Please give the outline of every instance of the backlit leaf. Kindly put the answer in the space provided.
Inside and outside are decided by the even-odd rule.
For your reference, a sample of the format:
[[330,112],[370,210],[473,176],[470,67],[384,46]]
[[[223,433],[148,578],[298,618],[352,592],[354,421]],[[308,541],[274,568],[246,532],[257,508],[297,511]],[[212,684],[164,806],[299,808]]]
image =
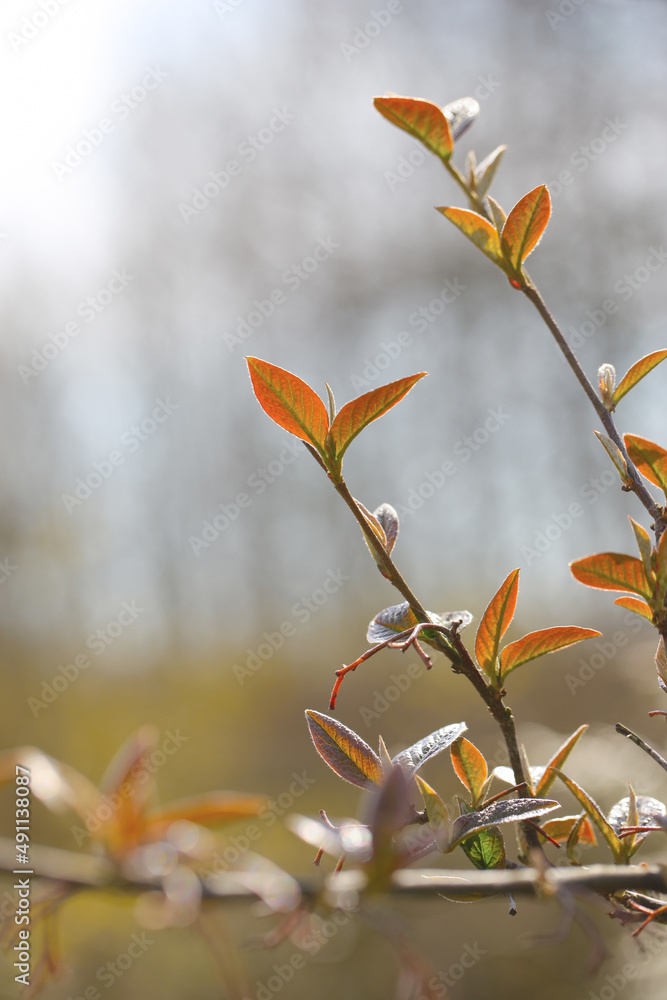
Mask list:
[[664,638],[661,636],[659,640],[654,659],[656,664],[659,686],[667,694],[667,651],[665,645]]
[[615,599],[614,603],[641,616],[651,623],[653,622],[653,613],[650,607],[643,599],[629,596],[623,596]]
[[543,815],[560,807],[558,801],[547,799],[540,799],[532,798],[518,798],[495,802],[483,809],[460,816],[453,823],[453,839],[450,850],[472,834],[487,828],[510,822],[522,821]]
[[494,226],[482,216],[469,210],[451,207],[439,207],[436,209],[447,218],[488,257],[500,267],[504,267],[504,263],[498,234]]
[[641,560],[628,555],[608,552],[591,555],[570,563],[571,574],[581,583],[597,589],[635,593],[650,600],[652,596],[652,589],[649,584]]
[[579,824],[579,829],[577,833],[577,841],[592,846],[596,844],[596,836],[590,821],[586,815],[579,814],[551,819],[541,824],[543,831],[558,842],[568,841],[574,828]]
[[362,788],[371,788],[382,783],[383,771],[380,759],[361,737],[336,720],[313,710],[306,710],[307,721],[312,739],[319,754],[332,770],[345,780]]
[[641,474],[651,482],[659,487],[667,494],[667,451],[653,442],[641,437],[630,434],[624,434],[624,440],[629,456]]
[[[631,788],[631,795],[622,799],[613,806],[608,816],[608,823],[618,835],[623,826],[662,826],[661,822],[667,815],[667,808],[664,803],[650,796],[635,796]],[[635,834],[629,842],[633,845],[627,852],[628,857],[632,856],[647,836],[648,832]],[[629,838],[623,838],[623,842],[627,843]]]
[[496,827],[489,827],[473,835],[462,842],[461,847],[468,858],[477,869],[484,870],[496,868],[504,868],[506,864],[506,854],[504,841],[501,831]]
[[329,423],[326,407],[320,397],[304,382],[290,372],[254,357],[246,357],[254,391],[259,403],[267,414],[281,427],[300,438],[311,443],[320,451],[324,450]]
[[483,755],[473,743],[464,738],[460,738],[452,746],[450,751],[453,767],[460,780],[472,793],[473,807],[477,804],[488,776],[488,769],[486,761]]
[[614,406],[644,377],[667,357],[667,350],[661,350],[652,353],[642,358],[633,365],[623,377],[615,389],[613,397]]
[[449,103],[442,108],[443,113],[449,122],[451,134],[454,140],[458,139],[473,123],[479,113],[479,103],[473,98],[469,97],[465,97]]
[[657,548],[655,573],[657,578],[655,596],[656,603],[659,608],[663,608],[665,601],[665,595],[667,591],[667,530],[664,530],[660,538]]
[[556,774],[553,768],[561,768],[563,764],[578,741],[588,727],[588,724],[583,724],[570,736],[552,756],[545,767],[543,773],[540,777],[535,787],[535,795],[542,796],[546,795],[556,779]]
[[490,207],[494,224],[498,233],[499,239],[507,217],[501,205],[491,196],[487,194],[487,201]]
[[561,649],[588,638],[601,635],[600,631],[574,626],[559,626],[533,632],[528,634],[505,647],[502,651],[500,661],[501,667],[500,672],[502,679],[510,672],[523,664],[541,656]]
[[[397,634],[415,627],[419,622],[406,601],[401,604],[388,607],[379,613],[369,624],[367,632],[367,640],[374,644],[382,642],[392,638]],[[466,627],[473,618],[469,611],[463,611],[437,613],[427,612],[432,623],[450,628],[455,624],[460,628]],[[426,642],[430,642],[428,632],[424,629],[418,637]]]
[[535,247],[539,241],[550,217],[551,207],[549,193],[545,185],[540,185],[524,196],[509,213],[501,235],[502,252],[515,272],[520,272],[522,263]]
[[617,445],[608,437],[595,429],[594,433],[601,443],[607,452],[618,472],[623,482],[627,483],[629,480],[627,469],[627,465],[624,457]]
[[431,102],[421,99],[389,95],[374,98],[374,106],[386,119],[419,140],[432,152],[444,160],[449,160],[453,150],[453,139],[450,125],[447,117],[441,108]]
[[485,195],[494,177],[498,167],[504,154],[507,149],[507,145],[500,145],[489,154],[477,167],[475,171],[475,184],[477,192],[481,198]]
[[337,414],[331,428],[331,437],[336,458],[340,459],[351,442],[368,424],[381,416],[399,402],[426,372],[422,372],[377,388],[347,403]]
[[607,843],[611,850],[616,862],[623,860],[623,850],[620,840],[597,804],[585,790],[561,771],[557,771],[557,776],[565,785],[584,809]]
[[186,821],[201,825],[214,825],[258,815],[270,802],[269,797],[232,792],[213,792],[176,801],[149,811],[146,815],[144,838],[149,835],[151,839],[156,839],[167,831],[170,825],[178,821]]
[[478,662],[490,678],[496,678],[496,664],[500,642],[511,622],[514,615],[518,593],[519,570],[516,569],[509,574],[489,604],[484,613],[476,636],[475,651]]
[[388,553],[391,553],[397,539],[399,531],[399,520],[398,515],[394,508],[388,503],[382,503],[373,513],[385,531],[386,539],[386,546]]
[[428,761],[446,749],[467,730],[466,722],[462,722],[443,727],[435,731],[403,751],[393,758],[393,764],[399,766],[409,775],[413,775]]
[[100,785],[100,791],[115,802],[113,813],[107,824],[107,834],[113,849],[123,851],[133,846],[139,838],[143,829],[145,805],[154,787],[154,768],[150,767],[149,756],[158,743],[159,731],[154,725],[144,725],[132,734],[117,752],[107,769]]
[[630,516],[629,519],[634,533],[641,558],[647,578],[651,577],[652,569],[651,563],[652,547],[651,540],[647,530]]
[[451,832],[451,822],[447,808],[441,797],[430,785],[417,775],[415,779],[422,795],[430,824],[439,851],[446,853],[448,849]]

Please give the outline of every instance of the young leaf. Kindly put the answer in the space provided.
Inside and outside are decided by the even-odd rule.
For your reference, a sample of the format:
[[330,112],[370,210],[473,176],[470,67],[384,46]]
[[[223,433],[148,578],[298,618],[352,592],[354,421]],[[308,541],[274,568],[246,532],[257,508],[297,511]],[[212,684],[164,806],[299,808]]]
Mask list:
[[656,577],[656,588],[654,596],[657,607],[661,609],[665,607],[665,595],[667,591],[667,529],[662,534],[657,548],[655,573]]
[[204,826],[226,823],[260,814],[270,802],[269,797],[232,792],[213,792],[176,801],[151,810],[146,814],[143,838],[157,839],[164,834],[172,823],[179,821],[186,821]]
[[399,766],[409,775],[413,775],[428,761],[446,749],[467,730],[466,722],[462,722],[444,727],[434,732],[420,740],[394,757],[392,763]]
[[536,785],[535,790],[535,794],[539,797],[545,796],[555,781],[556,775],[554,768],[560,768],[565,761],[576,744],[588,727],[588,724],[583,724],[570,736],[552,756],[545,768]]
[[629,596],[623,596],[615,599],[614,603],[631,611],[639,615],[653,624],[653,613],[650,607],[643,599]]
[[620,450],[617,446],[610,438],[595,429],[594,433],[601,443],[607,452],[618,472],[624,484],[628,483],[629,479],[626,462],[624,457]]
[[398,515],[394,508],[388,503],[384,503],[377,507],[373,513],[381,525],[385,533],[386,539],[386,550],[390,554],[396,542],[399,531],[399,520]]
[[449,122],[451,134],[454,140],[458,139],[473,123],[479,113],[479,103],[473,98],[465,97],[449,103],[442,108],[443,113]]
[[398,403],[426,372],[422,372],[377,388],[347,403],[338,413],[331,427],[331,438],[336,459],[340,459],[351,442],[368,424],[382,415]]
[[501,831],[496,827],[489,827],[475,834],[462,842],[461,847],[468,858],[476,868],[483,870],[506,867],[506,854],[504,841]]
[[478,662],[490,678],[494,679],[496,675],[496,664],[500,642],[514,616],[518,592],[519,568],[509,574],[489,604],[484,613],[476,636],[475,651]]
[[422,99],[402,97],[395,95],[374,98],[374,106],[386,119],[419,140],[433,153],[445,160],[450,159],[453,149],[453,137],[447,116],[437,105]]
[[624,434],[624,440],[629,456],[643,476],[651,482],[659,487],[667,494],[667,451],[656,444],[644,438],[630,434]]
[[596,803],[583,788],[559,770],[556,774],[574,796],[584,809],[607,843],[611,850],[615,861],[620,863],[623,859],[623,850],[622,845],[614,830]]
[[453,767],[457,775],[466,788],[472,793],[472,804],[475,809],[481,796],[488,774],[487,763],[483,755],[473,743],[464,738],[460,738],[452,746],[450,750]]
[[266,413],[281,427],[300,438],[311,443],[320,453],[324,450],[329,421],[325,405],[318,395],[304,382],[295,375],[269,363],[253,357],[246,357],[254,391],[259,403]]
[[[667,815],[667,808],[664,803],[650,796],[635,796],[630,786],[630,796],[623,798],[613,806],[608,816],[608,822],[617,835],[623,826],[658,826],[662,825],[660,821]],[[648,834],[648,831],[643,833],[637,833],[630,840],[632,846],[627,853],[628,858],[632,856],[636,851]],[[623,842],[627,843],[627,839],[623,837]]]
[[497,201],[489,195],[487,195],[487,200],[489,204],[499,239],[506,221],[507,216],[503,209]]
[[464,209],[449,207],[440,207],[436,209],[447,218],[490,259],[504,270],[504,263],[498,234],[495,228],[483,217],[474,212]]
[[484,197],[494,177],[498,167],[504,154],[507,149],[507,145],[501,145],[492,151],[477,167],[475,171],[475,184],[477,192],[480,197]]
[[579,826],[577,833],[577,838],[579,842],[593,846],[597,843],[594,829],[585,813],[583,814],[560,817],[548,820],[542,826],[543,831],[558,842],[568,841],[575,827]]
[[635,557],[616,553],[599,553],[571,562],[570,567],[572,574],[579,582],[590,587],[604,590],[628,592],[638,594],[650,601],[652,597],[652,589],[648,582],[642,562]]
[[620,400],[643,378],[667,357],[667,350],[662,350],[652,353],[642,358],[633,365],[619,383],[614,392],[613,399],[614,405],[617,405]]
[[[376,537],[380,542],[383,548],[387,549],[387,539],[386,534],[382,525],[378,518],[372,513],[359,501],[355,500],[357,506],[363,515],[366,521]],[[364,537],[370,550],[372,554],[373,552],[364,533]]]
[[362,788],[371,788],[382,783],[383,771],[380,759],[361,737],[336,720],[313,710],[306,710],[307,721],[311,737],[317,751],[332,770],[345,780]]
[[472,834],[487,828],[510,822],[522,821],[540,816],[561,807],[556,800],[529,798],[516,798],[511,800],[497,801],[481,810],[460,816],[453,822],[453,839],[450,847],[450,851]]
[[[416,616],[410,609],[407,601],[401,604],[388,607],[379,613],[369,624],[367,632],[367,641],[374,644],[391,639],[394,635],[415,627],[418,623]],[[428,611],[429,618],[433,624],[443,625],[449,628],[456,624],[460,629],[469,624],[472,619],[470,612],[464,610],[438,614]],[[429,642],[428,633],[426,630],[419,635],[424,641]]]
[[549,193],[545,185],[540,185],[523,197],[510,212],[504,225],[500,240],[503,254],[515,273],[520,273],[522,263],[537,245],[548,222],[551,211],[551,206]]
[[[511,767],[501,765],[495,767],[492,772],[493,776],[497,778],[509,786],[513,786],[516,784],[514,772]],[[525,775],[530,778],[530,784],[536,787],[545,772],[545,768],[541,766],[530,766]]]
[[651,561],[652,549],[651,539],[645,528],[629,516],[629,519],[634,532],[642,562],[647,578],[650,578],[652,571]]
[[437,792],[426,781],[416,774],[415,779],[422,795],[430,824],[439,852],[447,853],[451,832],[451,822],[447,808],[444,802]]
[[665,645],[664,638],[661,636],[659,640],[654,659],[656,664],[659,686],[667,694],[667,651]]
[[528,634],[505,647],[502,651],[500,659],[500,675],[503,680],[509,672],[529,661],[586,639],[601,635],[600,631],[574,626],[559,626],[533,632]]

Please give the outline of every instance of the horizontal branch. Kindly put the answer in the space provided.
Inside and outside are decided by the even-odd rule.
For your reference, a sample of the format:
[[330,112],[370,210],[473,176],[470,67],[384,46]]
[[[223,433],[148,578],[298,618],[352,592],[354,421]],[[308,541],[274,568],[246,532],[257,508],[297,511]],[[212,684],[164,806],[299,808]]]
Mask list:
[[[489,896],[504,894],[547,894],[551,892],[588,890],[604,894],[628,890],[667,893],[667,885],[660,866],[622,866],[598,864],[587,867],[580,866],[554,867],[541,871],[531,868],[486,871],[435,869],[402,869],[392,876],[390,887],[391,893],[427,896],[445,895],[454,899],[464,899],[474,892]],[[138,891],[160,886],[159,878],[127,877],[107,860],[60,849],[35,845],[31,847],[30,860],[34,877],[47,879],[71,886],[73,890],[84,888]],[[203,880],[202,889],[205,897],[232,900],[248,899],[257,896],[252,887],[243,884],[243,872],[230,871]],[[360,870],[349,870],[330,877],[327,888],[332,898],[363,890],[366,882],[366,875]],[[0,837],[0,870],[12,873],[15,868],[15,846],[13,841]],[[318,879],[297,880],[303,896],[310,898],[319,895],[322,890],[322,881]],[[273,877],[267,874],[267,887]]]

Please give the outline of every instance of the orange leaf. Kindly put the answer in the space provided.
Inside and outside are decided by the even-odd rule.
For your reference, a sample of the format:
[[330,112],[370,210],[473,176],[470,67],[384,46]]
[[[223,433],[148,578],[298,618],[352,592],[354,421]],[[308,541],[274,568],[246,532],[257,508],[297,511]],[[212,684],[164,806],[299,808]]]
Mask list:
[[449,122],[443,112],[437,105],[422,99],[401,97],[393,95],[374,98],[374,106],[386,119],[419,140],[431,151],[444,160],[449,160],[453,150],[453,141]]
[[515,272],[520,272],[522,263],[537,245],[548,222],[551,211],[551,205],[549,193],[545,185],[540,185],[523,197],[510,212],[503,228],[501,236],[501,245],[503,253]]
[[641,560],[628,555],[615,553],[599,553],[570,562],[570,569],[575,579],[588,586],[599,589],[635,593],[648,599],[653,596]]
[[462,737],[450,747],[452,763],[455,771],[464,786],[471,791],[473,797],[472,808],[476,807],[488,775],[487,763],[483,755],[473,743]]
[[307,721],[311,737],[319,754],[332,770],[342,778],[362,788],[370,788],[382,784],[383,772],[381,760],[360,736],[336,720],[313,710],[306,710]]
[[667,451],[656,444],[644,438],[630,434],[624,434],[624,440],[629,456],[639,470],[648,480],[662,489],[667,496]]
[[114,802],[113,812],[105,826],[112,848],[124,851],[135,845],[143,829],[145,804],[154,787],[154,769],[149,766],[149,755],[158,743],[159,731],[153,725],[146,725],[139,728],[120,748],[110,764],[100,785],[100,791]]
[[613,394],[613,400],[614,406],[644,377],[667,357],[667,350],[661,350],[652,353],[642,358],[633,365],[622,379],[616,388]]
[[614,603],[631,611],[643,617],[652,623],[653,621],[653,614],[648,604],[642,599],[629,596],[625,596],[615,599]]
[[478,662],[490,678],[494,678],[496,671],[496,663],[500,641],[508,628],[514,615],[518,592],[519,568],[510,573],[490,602],[484,613],[476,636],[475,651]]
[[555,781],[556,775],[553,769],[560,768],[567,758],[579,739],[588,728],[588,724],[582,724],[551,757],[535,786],[535,796],[542,797],[546,795]]
[[483,217],[474,212],[464,209],[448,207],[440,207],[436,209],[447,218],[488,257],[500,267],[504,267],[503,257],[498,234],[494,226]]
[[593,846],[597,843],[595,833],[589,818],[585,816],[582,823],[580,814],[573,816],[566,816],[548,820],[542,824],[542,828],[549,836],[558,841],[567,841],[574,827],[580,823],[577,838],[578,842]]
[[219,824],[257,815],[267,806],[269,800],[266,796],[245,794],[234,792],[214,792],[175,801],[164,806],[150,810],[147,815],[142,839],[156,839],[166,832],[171,824],[178,821],[186,821],[200,825]]
[[331,427],[331,436],[337,460],[341,457],[353,439],[370,423],[382,415],[398,403],[426,372],[422,372],[377,388],[347,403],[336,416]]
[[505,647],[501,654],[501,677],[503,678],[511,671],[523,664],[548,653],[553,652],[587,638],[601,635],[600,631],[574,626],[558,626],[532,632]]
[[324,448],[329,425],[329,420],[324,403],[308,385],[290,372],[254,357],[246,357],[255,394],[264,411],[281,427],[300,438],[311,443],[321,452]]

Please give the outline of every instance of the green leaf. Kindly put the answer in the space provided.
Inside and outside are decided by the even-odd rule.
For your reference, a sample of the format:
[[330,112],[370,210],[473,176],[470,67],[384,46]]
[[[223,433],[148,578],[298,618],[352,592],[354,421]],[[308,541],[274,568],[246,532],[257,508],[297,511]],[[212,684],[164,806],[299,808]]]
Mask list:
[[563,648],[585,639],[601,635],[600,631],[574,626],[559,626],[533,632],[528,634],[505,647],[502,651],[500,661],[500,675],[503,680],[509,672],[534,659]]
[[347,403],[337,414],[331,428],[331,439],[336,460],[340,460],[350,443],[367,425],[381,416],[398,403],[426,372],[422,372],[377,388]]
[[509,574],[489,604],[484,613],[476,636],[475,651],[478,663],[490,678],[495,679],[496,675],[498,653],[500,642],[511,622],[514,615],[518,593],[519,568]]
[[555,768],[560,768],[567,758],[579,739],[588,728],[588,724],[583,724],[570,736],[552,756],[545,768],[536,785],[535,790],[535,794],[539,797],[546,795],[550,789],[554,782],[556,777]]
[[386,119],[420,141],[432,152],[444,160],[449,160],[453,150],[453,139],[449,121],[443,110],[431,102],[421,99],[403,97],[395,95],[389,95],[374,98],[374,106]]
[[636,593],[650,601],[652,597],[652,589],[648,582],[642,562],[637,558],[628,555],[608,552],[596,554],[571,562],[570,567],[573,576],[584,585],[598,589]]
[[489,154],[477,167],[475,171],[475,184],[477,192],[480,197],[484,197],[494,177],[503,156],[507,149],[507,145],[500,145]]
[[307,721],[311,737],[317,751],[332,770],[346,781],[363,788],[371,788],[382,783],[383,771],[380,759],[361,737],[336,720],[313,710],[306,710]]
[[652,545],[650,537],[646,529],[630,516],[628,516],[634,533],[642,562],[648,580],[652,575],[652,565],[651,561],[652,551]]
[[623,850],[622,845],[614,830],[607,820],[597,804],[585,790],[561,771],[557,770],[557,776],[565,785],[584,809],[607,843],[611,850],[615,861],[619,862],[623,860]]
[[545,185],[540,185],[524,196],[510,212],[503,228],[500,241],[503,254],[514,272],[520,274],[522,263],[535,247],[539,241],[549,220],[551,209],[549,193]]
[[422,795],[429,820],[429,824],[435,838],[438,850],[443,853],[447,853],[451,834],[451,822],[447,808],[444,802],[437,792],[419,776],[415,775],[415,779]]
[[447,218],[490,259],[504,270],[504,262],[497,230],[482,216],[468,210],[450,207],[438,207],[437,210]]
[[428,761],[446,749],[468,729],[465,721],[444,727],[433,732],[394,757],[392,762],[395,766],[399,766],[409,775],[413,775]]
[[306,383],[290,372],[254,357],[246,357],[254,391],[259,403],[266,413],[281,427],[300,438],[311,443],[320,453],[324,452],[329,423],[327,412],[323,402]]
[[450,751],[453,766],[457,775],[466,788],[471,792],[473,809],[476,807],[484,788],[488,775],[487,763],[483,755],[473,743],[464,738],[460,738],[452,746]]
[[634,463],[642,475],[655,485],[659,486],[667,496],[667,451],[653,442],[641,437],[630,434],[624,434],[624,441],[630,458]]
[[506,214],[503,209],[497,201],[489,195],[487,195],[487,201],[490,207],[492,216],[499,238],[507,218]]
[[642,358],[633,365],[623,377],[614,392],[613,397],[614,406],[643,378],[667,357],[667,350],[661,350],[652,353]]
[[474,833],[487,828],[510,822],[522,821],[540,816],[561,807],[556,800],[530,798],[518,798],[502,801],[497,801],[480,811],[472,812],[458,817],[453,824],[453,839],[450,847],[450,851]]
[[497,868],[506,868],[506,855],[504,839],[498,827],[489,827],[468,838],[462,842],[461,847],[468,858],[477,869],[485,870]]
[[618,472],[623,483],[626,484],[630,481],[627,469],[627,464],[623,455],[620,450],[610,438],[595,429],[594,433],[601,443],[607,452]]

